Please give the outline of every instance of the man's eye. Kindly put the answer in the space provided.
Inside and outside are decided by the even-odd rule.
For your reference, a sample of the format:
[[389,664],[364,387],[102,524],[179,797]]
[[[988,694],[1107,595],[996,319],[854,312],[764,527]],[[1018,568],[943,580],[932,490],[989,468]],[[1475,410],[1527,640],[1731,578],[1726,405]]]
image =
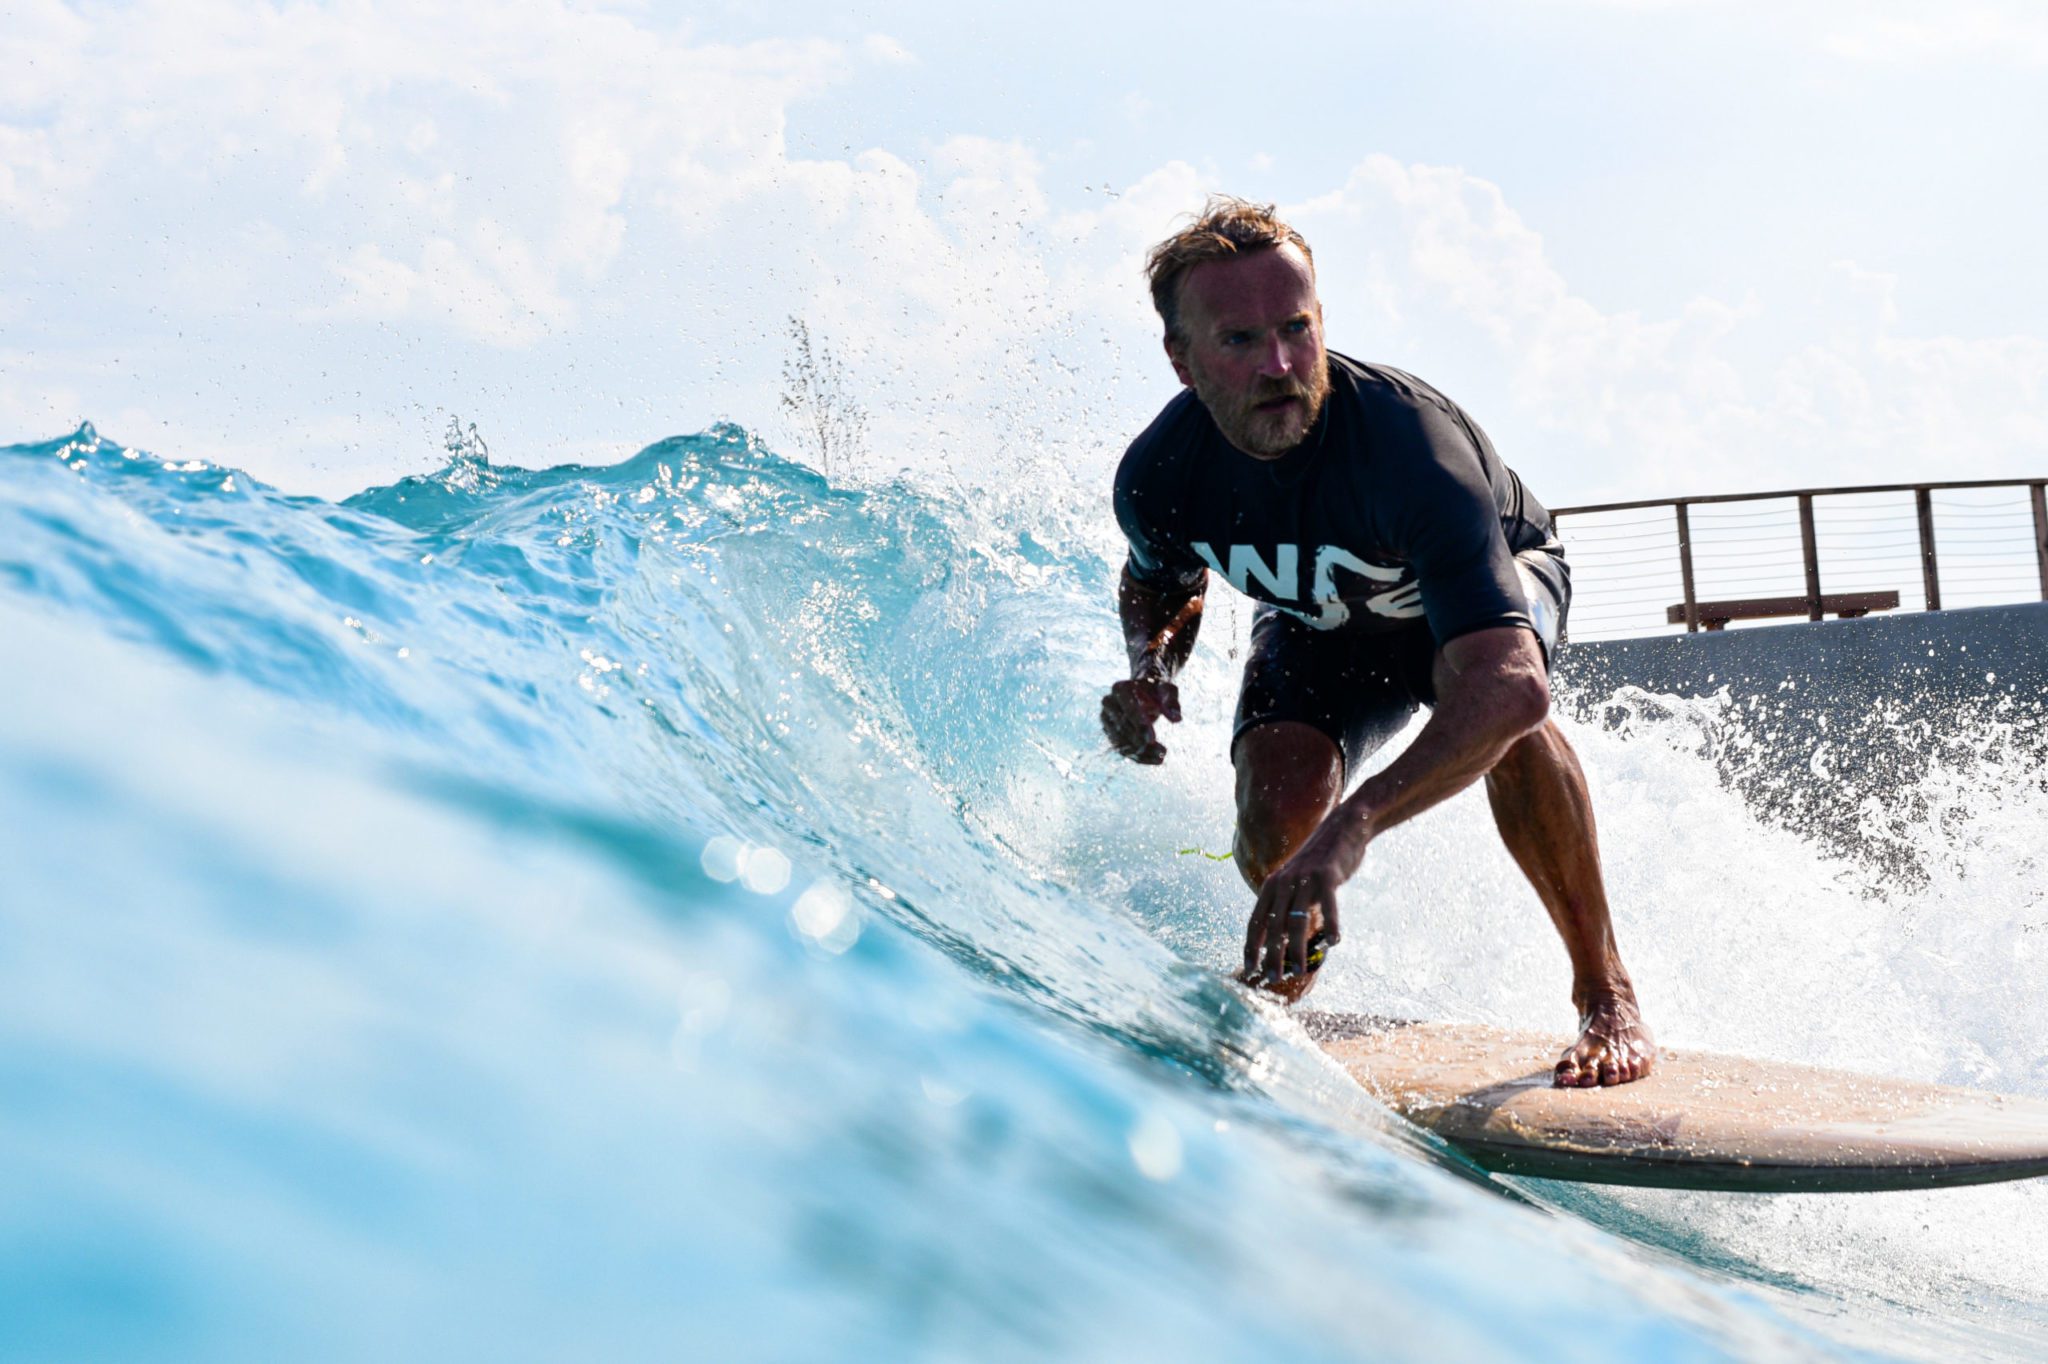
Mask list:
[[1222,344],[1229,346],[1240,345],[1249,340],[1249,334],[1242,332],[1232,332],[1225,334],[1222,338]]
[[1310,328],[1310,323],[1308,319],[1303,318],[1291,321],[1288,325],[1288,330],[1296,334],[1306,333]]

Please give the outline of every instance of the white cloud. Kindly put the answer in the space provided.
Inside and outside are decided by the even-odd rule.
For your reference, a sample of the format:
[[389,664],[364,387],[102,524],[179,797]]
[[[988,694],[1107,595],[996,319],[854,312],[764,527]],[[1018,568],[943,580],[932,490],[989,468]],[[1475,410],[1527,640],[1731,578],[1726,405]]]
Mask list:
[[[1049,148],[1027,139],[934,135],[923,149],[873,148],[842,160],[793,157],[786,134],[792,110],[840,82],[889,79],[890,41],[706,44],[634,17],[553,3],[455,5],[427,14],[372,0],[341,10],[159,0],[114,14],[40,2],[0,39],[0,63],[18,74],[0,93],[0,280],[12,346],[37,352],[36,384],[124,439],[167,439],[172,451],[252,450],[276,462],[254,472],[285,482],[313,432],[348,432],[387,477],[402,453],[371,448],[430,409],[464,409],[510,458],[651,439],[726,415],[773,432],[790,314],[844,361],[878,463],[998,469],[1021,497],[1031,466],[1092,478],[1173,390],[1140,272],[1143,252],[1214,187],[1212,175],[1173,161],[1078,205],[1048,189]],[[1781,482],[1794,467],[1919,476],[2039,464],[2048,342],[1914,336],[1888,277],[1840,262],[1806,298],[1697,298],[1665,317],[1597,307],[1495,184],[1461,170],[1370,156],[1333,189],[1290,209],[1315,243],[1337,345],[1419,370],[1469,405],[1546,497],[1654,493]],[[49,409],[16,374],[4,408],[18,422]],[[110,369],[71,320],[120,343],[131,364]]]
[[63,207],[67,193],[78,178],[61,163],[48,130],[0,125],[0,213],[44,229],[60,226],[65,216]]
[[495,347],[531,344],[567,317],[569,307],[521,241],[488,220],[475,225],[474,240],[467,248],[446,238],[431,238],[421,246],[417,267],[391,261],[375,245],[359,245],[332,269],[349,287],[348,295],[332,307],[306,310],[307,318],[346,317],[401,318],[420,310],[475,339]]
[[[2048,65],[2048,15],[2037,0],[1950,0],[1936,5],[1923,0],[1806,0],[1790,6],[1775,0],[1544,0],[1553,11],[1611,12],[1643,24],[1708,12],[1729,29],[1743,29],[1783,50],[1815,50],[1849,62],[1916,66],[1969,63],[2028,68]],[[1525,0],[1510,0],[1499,8],[1516,13],[1528,9]]]
[[1852,61],[1907,65],[1970,61],[2026,67],[2048,66],[2048,16],[2037,4],[2020,7],[1950,3],[1933,11],[1918,5],[1890,14],[1857,7],[1824,35],[1821,45],[1832,55]]
[[1698,297],[1671,318],[1603,311],[1573,289],[1550,259],[1541,238],[1508,204],[1496,186],[1453,168],[1407,165],[1376,156],[1361,163],[1344,189],[1302,205],[1294,217],[1317,247],[1327,303],[1380,343],[1375,354],[1399,362],[1404,347],[1459,357],[1459,371],[1499,373],[1505,409],[1486,413],[1485,392],[1452,394],[1481,411],[1503,453],[1551,497],[1567,499],[1781,486],[1800,468],[1805,482],[1861,482],[1888,478],[2001,476],[2019,459],[2037,462],[2048,426],[2048,341],[2033,337],[1969,338],[1902,336],[1892,277],[1839,261],[1809,299],[1728,302]]
[[29,231],[52,229],[88,212],[168,216],[196,239],[230,221],[287,221],[296,247],[335,257],[397,260],[436,286],[399,292],[461,329],[506,312],[556,320],[569,309],[561,277],[599,275],[624,245],[626,198],[641,192],[686,217],[753,191],[779,171],[788,103],[825,87],[847,69],[844,54],[823,42],[704,46],[615,17],[552,3],[454,5],[428,12],[392,4],[274,9],[219,0],[157,1],[87,22],[59,6],[39,7],[40,23],[8,39],[8,64],[37,74],[9,96],[10,124],[0,124],[0,209]]
[[896,39],[887,35],[877,33],[868,35],[862,42],[861,50],[869,59],[886,65],[909,66],[917,64],[917,58],[906,46]]
[[1725,9],[1740,7],[1742,0],[1546,0],[1554,8],[1586,8],[1649,12],[1712,8]]
[[[971,240],[982,259],[1000,247],[979,221],[935,220],[919,209],[920,179],[897,157],[876,151],[849,162],[794,162],[785,143],[788,109],[854,71],[853,56],[900,65],[909,52],[881,37],[850,51],[819,41],[701,44],[650,23],[559,4],[457,4],[427,14],[386,2],[332,8],[157,2],[112,14],[44,4],[4,36],[13,77],[0,103],[0,262],[38,261],[55,286],[36,299],[3,263],[10,308],[93,312],[101,330],[130,332],[157,381],[96,375],[78,385],[105,424],[116,408],[238,409],[217,427],[308,430],[305,405],[460,405],[524,425],[533,446],[571,445],[591,407],[661,398],[682,364],[716,388],[693,403],[697,424],[725,412],[760,425],[773,413],[783,316],[861,298],[876,353],[900,358],[908,345],[966,366],[970,348],[883,342],[924,332],[937,304],[958,304],[960,275],[995,272],[951,239]],[[1012,150],[962,144],[941,157],[959,208],[1008,209],[1009,186],[1030,197],[1036,169]],[[579,352],[628,356],[566,380]],[[572,349],[520,363],[518,353],[560,342]]]

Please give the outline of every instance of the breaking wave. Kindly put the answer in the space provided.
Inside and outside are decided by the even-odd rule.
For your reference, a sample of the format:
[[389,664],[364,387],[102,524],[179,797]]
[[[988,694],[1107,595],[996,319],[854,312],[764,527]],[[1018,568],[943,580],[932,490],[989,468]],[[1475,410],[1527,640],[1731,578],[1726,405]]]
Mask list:
[[[2033,1186],[1843,1199],[1674,1195],[1490,1180],[1377,1108],[1283,1017],[1225,982],[1247,898],[1230,866],[1186,850],[1226,847],[1233,613],[1221,609],[1184,687],[1191,707],[1163,770],[1112,763],[1093,728],[1096,699],[1121,659],[1098,507],[894,484],[839,487],[730,427],[661,442],[611,467],[502,468],[466,439],[441,471],[333,503],[288,495],[206,462],[127,449],[92,431],[0,450],[0,613],[8,704],[0,710],[0,1085],[0,1352],[12,1357],[554,1357],[1331,1359],[1912,1357],[2015,1352],[2048,1324],[2048,1203]],[[1664,1040],[2048,1095],[2039,764],[1962,732],[1881,806],[1919,880],[1762,810],[1724,761],[1750,731],[1733,703],[1597,697],[1570,727],[1592,774],[1625,949]],[[1319,1004],[1564,1028],[1565,963],[1535,903],[1468,796],[1375,846]]]

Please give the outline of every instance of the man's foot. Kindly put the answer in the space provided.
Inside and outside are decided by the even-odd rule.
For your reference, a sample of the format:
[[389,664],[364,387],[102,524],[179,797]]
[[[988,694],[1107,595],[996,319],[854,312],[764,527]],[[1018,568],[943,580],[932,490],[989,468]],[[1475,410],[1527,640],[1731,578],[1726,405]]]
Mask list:
[[1657,1053],[1655,1044],[1642,1018],[1631,990],[1599,994],[1582,1010],[1579,1040],[1565,1052],[1554,1069],[1555,1087],[1607,1086],[1628,1083],[1650,1073]]

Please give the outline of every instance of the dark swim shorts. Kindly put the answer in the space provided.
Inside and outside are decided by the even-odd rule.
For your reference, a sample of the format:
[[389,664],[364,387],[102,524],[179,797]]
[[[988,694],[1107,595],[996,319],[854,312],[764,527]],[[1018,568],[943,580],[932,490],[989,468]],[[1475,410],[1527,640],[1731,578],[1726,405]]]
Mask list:
[[[1265,722],[1294,721],[1309,724],[1331,737],[1342,753],[1347,784],[1368,757],[1402,730],[1419,705],[1434,704],[1433,669],[1438,645],[1424,621],[1393,631],[1320,630],[1287,613],[1262,604],[1254,616],[1248,657],[1240,689],[1231,747],[1248,730]],[[1517,554],[1515,562],[1548,669],[1570,600],[1569,574],[1559,558],[1540,548]]]

